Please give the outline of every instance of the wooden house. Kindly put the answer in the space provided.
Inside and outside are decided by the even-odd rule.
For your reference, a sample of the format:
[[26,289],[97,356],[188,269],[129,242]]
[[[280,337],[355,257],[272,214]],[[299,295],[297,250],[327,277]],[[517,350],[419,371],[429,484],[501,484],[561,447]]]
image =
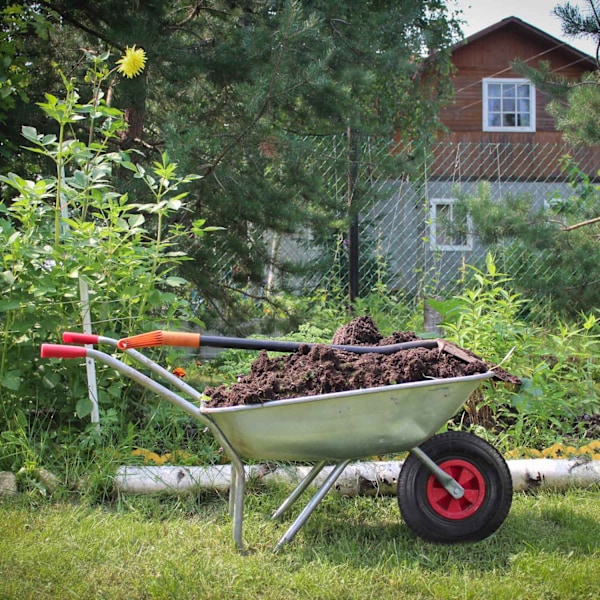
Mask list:
[[577,80],[585,73],[597,69],[596,59],[515,17],[509,17],[471,36],[453,48],[452,55],[455,72],[453,79],[454,101],[440,112],[440,119],[446,130],[426,155],[418,182],[414,177],[388,182],[388,199],[375,207],[365,219],[379,227],[374,234],[384,241],[380,247],[385,254],[394,287],[419,296],[426,288],[447,295],[458,278],[463,264],[481,265],[488,250],[480,242],[468,216],[456,208],[459,196],[479,194],[483,183],[491,198],[526,195],[535,206],[572,193],[561,160],[568,153],[591,178],[596,178],[600,164],[600,149],[580,146],[575,148],[566,144],[547,108],[550,97],[512,69],[514,61],[520,59],[536,69],[546,60],[554,73]]
[[[577,81],[584,73],[595,70],[597,66],[594,58],[516,17],[509,17],[473,35],[455,46],[452,52],[452,61],[456,70],[453,80],[455,100],[440,112],[440,121],[450,130],[439,139],[447,144],[490,146],[493,151],[481,155],[477,161],[461,160],[460,151],[451,168],[456,169],[456,160],[461,163],[461,179],[473,179],[536,180],[559,177],[560,165],[548,158],[549,151],[553,157],[564,145],[561,132],[557,130],[555,122],[547,110],[548,95],[513,70],[513,63],[517,58],[536,69],[543,61],[548,62],[553,73]],[[448,161],[441,161],[432,177],[448,176]],[[584,159],[589,160],[592,151],[597,163],[600,156],[599,150],[586,149]],[[502,172],[496,172],[499,161],[503,165]]]

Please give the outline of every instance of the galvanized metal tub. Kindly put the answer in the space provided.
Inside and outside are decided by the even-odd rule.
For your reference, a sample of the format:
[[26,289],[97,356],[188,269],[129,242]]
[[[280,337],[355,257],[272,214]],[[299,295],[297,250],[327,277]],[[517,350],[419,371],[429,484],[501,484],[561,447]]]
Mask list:
[[406,383],[382,387],[267,402],[263,404],[220,408],[201,407],[201,412],[214,421],[240,456],[250,459],[303,461],[356,459],[371,456],[408,450],[420,444],[438,431],[458,410],[483,380],[493,376],[492,372],[468,376]]

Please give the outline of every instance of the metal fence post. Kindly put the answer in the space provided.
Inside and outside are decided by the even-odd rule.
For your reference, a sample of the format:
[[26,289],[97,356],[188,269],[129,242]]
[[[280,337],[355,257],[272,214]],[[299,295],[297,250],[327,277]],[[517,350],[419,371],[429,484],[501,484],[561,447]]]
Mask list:
[[359,162],[358,134],[353,128],[348,127],[347,132],[348,154],[348,176],[347,199],[348,213],[350,220],[348,235],[348,250],[349,260],[348,269],[349,291],[349,301],[351,306],[360,293],[359,270],[359,223],[357,189]]

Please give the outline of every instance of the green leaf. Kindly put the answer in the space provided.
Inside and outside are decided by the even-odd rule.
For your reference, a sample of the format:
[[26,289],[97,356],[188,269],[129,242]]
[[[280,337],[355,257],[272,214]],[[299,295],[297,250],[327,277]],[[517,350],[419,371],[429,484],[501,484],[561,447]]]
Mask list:
[[85,189],[88,183],[88,178],[86,174],[80,170],[76,170],[71,179],[71,184],[76,187],[80,189]]
[[188,281],[187,280],[180,277],[172,276],[170,276],[165,279],[166,284],[172,287],[179,287],[184,285],[188,283]]
[[42,381],[47,388],[52,389],[56,387],[60,381],[60,377],[57,373],[53,372],[47,372],[44,376]]
[[[4,283],[8,286],[12,286],[16,279],[14,274],[10,271],[0,272],[0,282]],[[7,308],[3,308],[4,302],[0,301],[0,313],[4,310],[10,310]],[[17,308],[19,304],[17,301]]]
[[144,215],[138,214],[128,218],[128,222],[131,229],[141,226],[145,221]]
[[110,397],[116,399],[121,399],[123,392],[123,385],[121,381],[115,381],[108,387],[107,392]]
[[45,99],[46,97],[47,103],[51,106],[56,106],[58,102],[58,98],[55,96],[49,93],[44,93]]
[[55,142],[57,139],[56,135],[52,134],[47,134],[42,137],[41,142],[42,145],[48,145]]
[[129,161],[123,160],[125,161],[121,161],[120,165],[127,169],[137,173],[139,171],[138,170],[137,166],[133,163]]
[[39,143],[39,136],[37,132],[36,128],[29,126],[23,126],[21,130],[22,135],[28,140],[35,143]]
[[19,301],[0,301],[0,313],[7,312],[13,310],[19,309],[21,306],[21,302]]
[[180,209],[182,205],[181,201],[176,199],[172,199],[168,201],[167,201],[166,205],[168,208],[176,211]]
[[20,370],[12,370],[7,372],[6,372],[0,381],[0,385],[4,387],[13,391],[17,391],[21,385],[21,374],[22,374]]
[[93,404],[89,398],[85,397],[80,399],[76,404],[76,413],[79,418],[84,418],[90,415],[93,409]]

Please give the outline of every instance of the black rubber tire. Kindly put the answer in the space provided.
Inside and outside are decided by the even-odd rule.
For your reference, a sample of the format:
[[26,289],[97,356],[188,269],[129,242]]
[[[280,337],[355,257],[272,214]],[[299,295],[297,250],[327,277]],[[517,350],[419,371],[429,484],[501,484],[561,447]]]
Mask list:
[[472,434],[463,432],[448,432],[433,436],[419,447],[429,458],[449,472],[453,469],[459,474],[451,473],[455,477],[464,478],[466,487],[473,486],[463,500],[464,506],[453,500],[448,492],[442,488],[425,465],[414,454],[409,454],[401,469],[397,486],[397,496],[401,514],[406,524],[413,533],[427,541],[441,543],[452,543],[483,540],[499,528],[507,517],[512,503],[513,489],[510,471],[504,459],[496,449],[484,440]]

